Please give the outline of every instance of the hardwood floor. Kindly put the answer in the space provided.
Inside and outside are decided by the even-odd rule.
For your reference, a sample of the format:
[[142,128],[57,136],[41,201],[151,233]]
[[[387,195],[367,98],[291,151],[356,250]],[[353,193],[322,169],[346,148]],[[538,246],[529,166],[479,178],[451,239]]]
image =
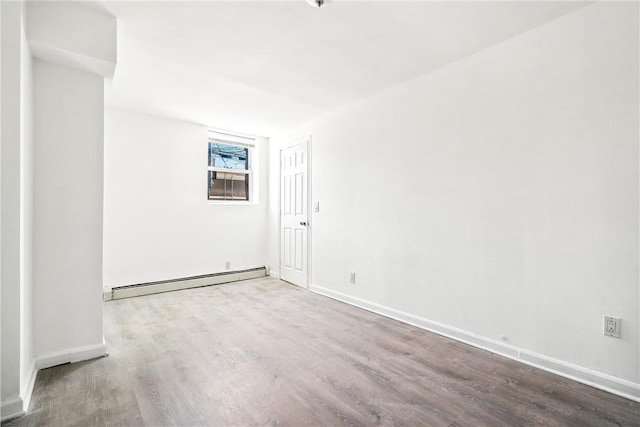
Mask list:
[[355,425],[461,426],[640,426],[640,404],[422,330],[306,291],[278,280],[265,278],[247,281],[129,299],[105,302],[105,331],[110,357],[42,370],[38,375],[29,414],[11,422],[7,426],[196,425],[269,425],[312,426]]

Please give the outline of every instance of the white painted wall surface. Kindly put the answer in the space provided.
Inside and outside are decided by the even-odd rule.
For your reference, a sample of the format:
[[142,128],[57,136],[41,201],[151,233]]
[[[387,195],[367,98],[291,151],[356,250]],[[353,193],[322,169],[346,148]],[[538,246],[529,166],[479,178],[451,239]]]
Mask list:
[[27,397],[27,389],[34,371],[32,344],[32,316],[31,303],[33,284],[32,268],[33,260],[33,87],[31,55],[26,39],[24,20],[24,6],[20,2],[0,6],[4,10],[2,30],[2,52],[4,65],[2,79],[2,114],[5,125],[2,135],[3,192],[3,206],[2,227],[4,231],[2,243],[2,261],[5,267],[2,283],[3,302],[1,330],[2,342],[2,417],[17,413],[25,408],[24,401]]
[[24,24],[24,20],[21,31],[21,70],[20,99],[21,114],[20,175],[21,188],[20,207],[21,219],[20,228],[20,248],[21,252],[20,259],[21,292],[20,299],[21,326],[20,331],[21,378],[20,382],[21,386],[20,394],[24,399],[29,392],[27,389],[34,373],[33,348],[33,247],[34,189],[33,181],[34,167],[34,105],[32,56],[27,42]]
[[256,141],[259,193],[257,203],[249,205],[221,204],[207,201],[207,127],[148,115],[107,108],[105,112],[105,199],[104,222],[104,284],[106,288],[162,280],[166,280],[225,271],[225,261],[230,261],[232,270],[262,266],[266,264],[266,207],[267,195],[266,154],[267,140],[261,137]]
[[102,344],[102,238],[103,186],[103,81],[102,77],[38,60],[34,62],[35,104],[35,152],[34,279],[35,283],[33,299],[35,356],[39,356],[80,347]]
[[[0,4],[0,81],[0,250],[2,243],[2,217],[3,219],[2,210],[2,196],[3,192],[2,187],[2,163],[1,159],[3,134],[2,133],[2,107],[3,102],[2,93],[2,47],[2,41],[4,38],[2,31],[3,26],[2,23],[2,7]],[[2,330],[2,276],[2,264],[3,260],[0,252],[0,333]],[[2,362],[2,340],[0,336],[0,402],[2,401],[2,376],[1,372],[3,367]],[[2,417],[2,405],[0,404],[0,420]]]
[[20,323],[21,319],[20,288],[20,174],[20,153],[21,131],[20,121],[21,63],[21,3],[4,3],[0,4],[2,10],[1,41],[2,66],[2,97],[1,101],[2,127],[0,159],[2,163],[2,243],[0,252],[2,259],[2,326],[1,393],[3,412],[12,410],[6,408],[6,402],[19,397],[20,387]]
[[[312,135],[312,199],[320,202],[320,212],[312,214],[312,284],[358,299],[430,320],[507,345],[638,384],[640,380],[639,321],[638,3],[600,3],[580,10],[413,81],[329,114],[272,141],[271,154],[269,222],[270,264],[278,264],[278,148],[300,137]],[[622,317],[622,340],[602,335],[603,314]],[[357,273],[357,284],[348,284],[351,271]]]
[[[53,21],[27,23],[27,9],[33,11],[36,6],[19,2],[3,2],[0,7],[2,11],[2,121],[2,208],[2,315],[2,419],[21,414],[28,406],[36,372],[34,356],[54,356],[38,361],[38,365],[61,363],[104,354],[102,342],[102,176],[103,154],[103,78],[38,61],[37,77],[34,72],[33,52],[26,29],[39,33],[40,25],[49,26]],[[100,18],[109,31],[77,34],[83,41],[92,38],[81,55],[90,60],[90,46],[99,51],[101,47],[115,45],[115,18],[105,15]],[[50,48],[59,52],[61,60],[66,56],[77,59],[78,53],[51,45],[57,40],[47,39]],[[63,5],[66,19],[71,19],[72,5]],[[100,46],[100,37],[112,36],[112,40],[104,40]]]
[[112,16],[87,5],[83,2],[48,1],[43,2],[26,2],[28,21],[28,37],[31,49],[35,57],[57,64],[97,74],[107,78],[112,78],[115,70],[117,59],[117,20]]

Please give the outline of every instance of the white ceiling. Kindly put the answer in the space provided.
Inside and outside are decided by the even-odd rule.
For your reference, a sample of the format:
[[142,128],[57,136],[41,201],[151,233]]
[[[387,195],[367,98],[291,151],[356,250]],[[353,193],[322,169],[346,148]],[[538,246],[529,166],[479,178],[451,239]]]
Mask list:
[[268,136],[287,129],[341,106],[423,75],[584,6],[578,2],[362,2],[336,1],[320,9],[310,7],[304,0],[271,2],[106,2],[101,5],[118,18],[118,63],[113,81],[106,84],[105,103],[109,105],[208,125],[223,129]]

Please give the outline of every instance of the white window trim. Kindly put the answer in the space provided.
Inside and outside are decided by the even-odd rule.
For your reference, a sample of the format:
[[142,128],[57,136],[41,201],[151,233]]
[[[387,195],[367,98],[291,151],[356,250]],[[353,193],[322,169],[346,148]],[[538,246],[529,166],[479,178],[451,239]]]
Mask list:
[[249,149],[248,162],[248,169],[231,169],[216,167],[207,166],[207,171],[233,173],[243,173],[248,176],[249,182],[249,200],[212,200],[207,197],[207,203],[218,205],[250,205],[258,203],[256,197],[258,184],[254,172],[254,160],[257,151],[255,143],[255,138],[246,137],[234,134],[220,132],[218,131],[209,130],[207,145],[211,142],[215,142],[247,148]]

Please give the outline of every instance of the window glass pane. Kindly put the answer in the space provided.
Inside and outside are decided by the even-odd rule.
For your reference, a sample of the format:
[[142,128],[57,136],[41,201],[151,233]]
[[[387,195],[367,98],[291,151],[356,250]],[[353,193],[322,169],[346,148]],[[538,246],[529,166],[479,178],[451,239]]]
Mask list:
[[216,141],[209,141],[209,167],[216,167],[230,169],[248,170],[248,148],[223,143]]
[[222,172],[208,171],[208,200],[233,200],[248,201],[248,189],[249,179],[248,175],[244,173],[228,172]]

